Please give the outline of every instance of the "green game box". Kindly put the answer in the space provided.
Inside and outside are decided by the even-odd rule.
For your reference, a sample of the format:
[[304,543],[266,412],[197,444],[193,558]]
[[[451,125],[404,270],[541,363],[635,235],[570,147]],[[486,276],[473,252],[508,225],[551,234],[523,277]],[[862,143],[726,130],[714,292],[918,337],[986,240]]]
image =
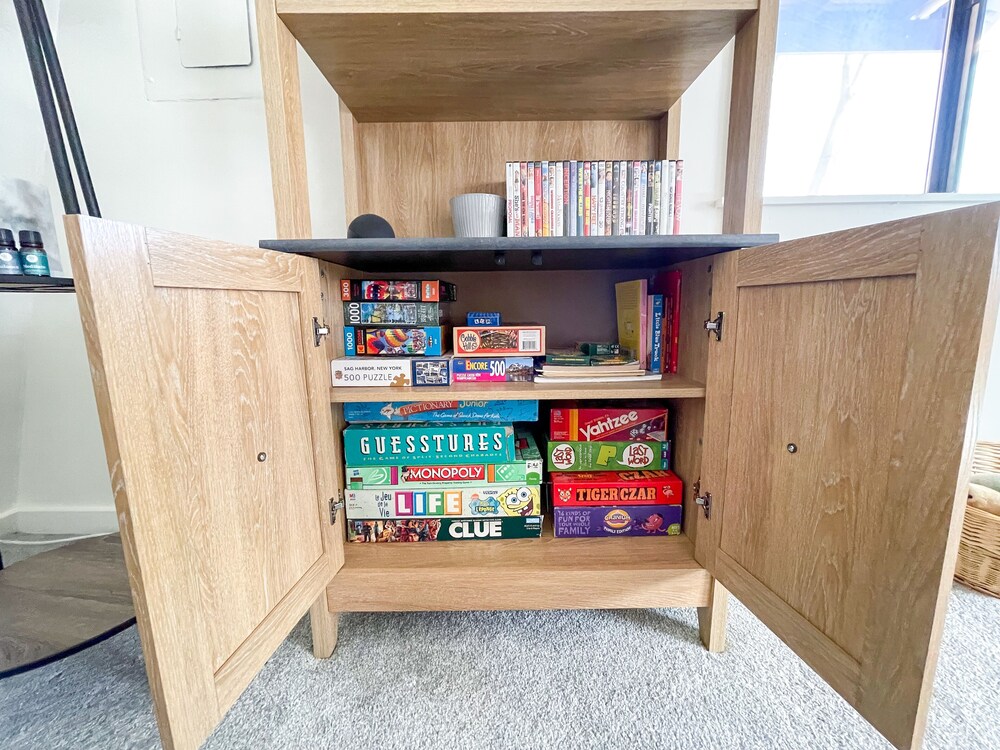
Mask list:
[[658,442],[636,440],[638,441],[549,441],[547,448],[547,466],[550,471],[564,472],[571,471],[620,471],[641,469],[646,470],[666,470],[670,468],[670,441]]

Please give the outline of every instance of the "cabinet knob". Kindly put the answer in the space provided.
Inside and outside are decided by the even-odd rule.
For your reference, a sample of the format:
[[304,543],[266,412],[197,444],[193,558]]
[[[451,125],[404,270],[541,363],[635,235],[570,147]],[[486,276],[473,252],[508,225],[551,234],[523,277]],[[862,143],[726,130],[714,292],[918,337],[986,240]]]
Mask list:
[[257,454],[257,461],[259,462],[263,462],[267,460],[267,453],[262,451]]
[[795,454],[798,450],[798,446],[794,443],[788,443],[786,447],[786,450],[791,454]]

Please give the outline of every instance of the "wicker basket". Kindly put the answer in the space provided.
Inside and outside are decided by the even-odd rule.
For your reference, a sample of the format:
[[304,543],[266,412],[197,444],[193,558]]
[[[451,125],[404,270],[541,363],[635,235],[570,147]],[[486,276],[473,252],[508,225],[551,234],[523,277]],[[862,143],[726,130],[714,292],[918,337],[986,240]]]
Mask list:
[[[955,579],[979,591],[1000,598],[1000,516],[968,505],[963,525]],[[990,442],[980,442],[975,446],[972,473],[1000,473],[1000,443]]]

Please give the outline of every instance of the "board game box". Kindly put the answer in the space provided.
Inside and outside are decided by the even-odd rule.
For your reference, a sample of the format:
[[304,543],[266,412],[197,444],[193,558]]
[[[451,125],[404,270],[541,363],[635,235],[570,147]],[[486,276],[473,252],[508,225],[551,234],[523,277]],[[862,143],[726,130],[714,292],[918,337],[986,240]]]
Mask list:
[[452,378],[454,383],[475,382],[531,382],[534,378],[534,361],[532,357],[488,357],[484,358],[456,357],[452,359]]
[[415,358],[412,363],[413,386],[448,386],[451,382],[450,358],[442,357]]
[[480,485],[472,487],[404,488],[400,487],[358,490],[351,489],[345,490],[345,506],[347,518],[372,519],[376,518],[441,517],[523,516],[540,515],[542,511],[539,485]]
[[331,360],[332,384],[336,386],[356,387],[391,386],[399,387],[412,385],[411,360],[395,360],[387,358],[350,357]]
[[[391,402],[347,403],[343,404],[345,420],[350,423],[359,422],[386,422],[409,423],[432,422],[466,422],[470,421],[493,422],[532,422],[538,420],[539,404],[537,400],[442,400],[415,402],[403,401]],[[392,360],[366,360],[350,359],[345,361],[349,363],[363,361],[381,364]],[[414,365],[424,360],[413,360]]]
[[657,442],[645,441],[550,441],[547,447],[548,467],[549,471],[621,471],[635,469],[666,470],[670,468],[670,441]]
[[553,532],[555,537],[667,536],[681,534],[682,505],[622,505],[611,507],[555,507],[553,511]]
[[501,325],[501,316],[500,312],[467,312],[467,326],[473,326],[477,327],[486,326],[497,326]]
[[542,479],[542,458],[533,439],[526,431],[517,430],[515,434],[515,457],[513,461],[500,463],[471,462],[448,465],[405,465],[347,466],[345,470],[347,486],[353,489],[384,489],[388,487],[419,488],[441,487],[442,485],[475,487],[484,484],[497,484],[539,485]]
[[444,302],[457,300],[457,291],[455,285],[449,282],[430,280],[377,280],[341,279],[342,301],[380,301],[384,300],[426,302]]
[[626,441],[637,440],[666,441],[668,411],[664,407],[648,408],[634,408],[611,406],[579,406],[572,404],[557,404],[551,409],[549,439],[564,441]]
[[469,423],[450,424],[420,424],[408,425],[384,424],[351,424],[342,431],[346,466],[374,466],[387,464],[442,465],[458,463],[506,463],[516,459],[516,444],[513,427],[509,424]]
[[448,320],[448,303],[434,303],[387,301],[368,302],[360,301],[343,302],[344,316],[344,324],[351,325],[388,326],[393,325],[440,325]]
[[455,326],[454,331],[454,350],[456,355],[472,355],[476,356],[507,355],[540,356],[545,354],[545,327],[538,325],[504,325],[483,327],[465,326]]
[[345,352],[348,356],[417,355],[439,356],[445,353],[445,343],[450,330],[448,326],[429,326],[409,328],[379,328],[344,326],[344,336]]
[[672,471],[611,471],[607,472],[554,472],[550,474],[553,505],[557,507],[570,506],[670,504],[682,503],[683,483]]
[[348,541],[360,543],[405,542],[459,541],[474,540],[540,538],[542,529],[542,516],[508,516],[508,517],[468,519],[452,518],[367,519],[351,520],[347,522]]

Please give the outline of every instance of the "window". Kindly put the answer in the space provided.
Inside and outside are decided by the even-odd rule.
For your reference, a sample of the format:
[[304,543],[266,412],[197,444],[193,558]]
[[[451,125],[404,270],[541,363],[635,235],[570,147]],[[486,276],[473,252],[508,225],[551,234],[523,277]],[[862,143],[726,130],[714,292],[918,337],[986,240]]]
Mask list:
[[1000,90],[1000,0],[953,0],[955,8],[943,0],[781,0],[765,180],[765,195],[806,196],[856,194],[904,194],[931,191],[1000,192],[1000,138],[996,135],[1000,101],[994,92]]

